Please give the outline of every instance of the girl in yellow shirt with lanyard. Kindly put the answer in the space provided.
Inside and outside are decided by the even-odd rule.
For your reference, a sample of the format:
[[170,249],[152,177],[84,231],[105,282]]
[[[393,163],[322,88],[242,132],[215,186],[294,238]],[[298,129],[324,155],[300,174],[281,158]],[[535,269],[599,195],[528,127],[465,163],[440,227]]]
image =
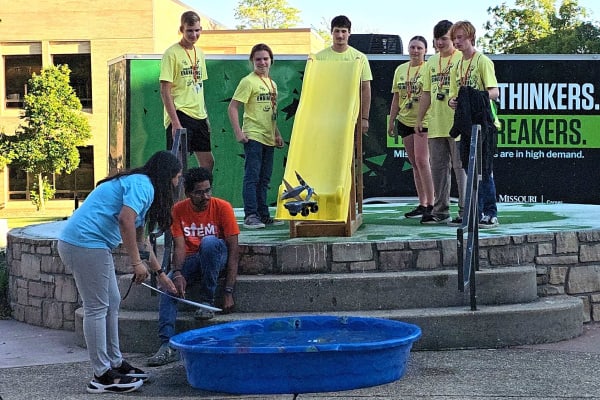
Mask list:
[[[253,65],[253,71],[241,80],[233,96],[228,109],[229,119],[238,142],[244,144],[245,162],[245,170],[242,193],[245,217],[243,227],[250,229],[263,228],[267,225],[281,225],[284,221],[275,221],[270,215],[267,203],[267,192],[273,168],[274,147],[283,148],[283,140],[277,126],[277,86],[270,76],[270,68],[273,61],[273,53],[269,46],[261,43],[254,46],[251,51],[249,58]],[[239,106],[244,105],[243,122],[241,127],[239,120]]]
[[419,206],[403,215],[407,218],[420,218],[427,213],[431,213],[434,201],[434,192],[430,166],[426,123],[427,117],[423,123],[423,129],[416,134],[415,129],[419,105],[419,99],[422,93],[423,83],[423,77],[421,69],[427,49],[427,40],[421,36],[414,36],[409,43],[409,49],[410,61],[399,65],[395,71],[392,89],[393,96],[390,111],[390,115],[388,127],[388,135],[394,137],[398,135],[401,137],[413,170],[414,181],[419,201]]

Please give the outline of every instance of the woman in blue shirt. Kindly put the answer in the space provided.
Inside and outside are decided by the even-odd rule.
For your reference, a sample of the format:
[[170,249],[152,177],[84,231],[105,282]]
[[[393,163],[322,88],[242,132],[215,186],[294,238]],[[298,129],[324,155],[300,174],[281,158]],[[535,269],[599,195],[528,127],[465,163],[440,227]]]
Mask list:
[[[181,162],[168,151],[159,151],[150,158],[145,165],[101,180],[96,187],[69,219],[59,237],[58,252],[63,263],[71,269],[82,301],[84,310],[83,329],[94,375],[87,388],[89,393],[118,392],[129,392],[139,388],[148,375],[140,369],[133,367],[123,359],[119,348],[118,327],[118,314],[120,298],[112,255],[112,251],[122,242],[130,258],[135,282],[139,284],[149,277],[149,269],[157,275],[160,287],[176,294],[173,282],[166,276],[152,251],[145,234],[156,229],[168,230],[171,222],[171,208],[173,204],[173,190],[181,176]],[[146,261],[141,259],[140,249],[146,250],[149,255]]]

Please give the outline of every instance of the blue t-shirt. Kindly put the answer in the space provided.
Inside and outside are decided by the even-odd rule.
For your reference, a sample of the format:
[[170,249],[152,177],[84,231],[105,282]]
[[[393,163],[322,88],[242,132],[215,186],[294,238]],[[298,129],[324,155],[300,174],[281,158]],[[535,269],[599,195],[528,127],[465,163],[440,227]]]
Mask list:
[[143,174],[133,174],[105,182],[95,188],[68,220],[66,225],[59,236],[60,240],[76,246],[87,248],[102,248],[115,249],[122,241],[119,227],[118,217],[123,206],[128,206],[137,213],[136,222],[136,228],[143,226],[146,213],[154,200],[154,188],[148,176]]

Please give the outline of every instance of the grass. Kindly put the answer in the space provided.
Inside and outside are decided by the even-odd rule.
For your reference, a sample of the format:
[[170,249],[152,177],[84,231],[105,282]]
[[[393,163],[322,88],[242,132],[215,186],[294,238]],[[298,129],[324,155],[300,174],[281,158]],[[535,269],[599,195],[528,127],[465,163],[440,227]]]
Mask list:
[[10,229],[22,227],[56,221],[61,220],[65,217],[57,215],[45,215],[43,216],[34,216],[16,217],[10,218],[12,217],[7,217],[8,228]]
[[29,214],[13,216],[8,216],[0,217],[6,219],[8,225],[8,229],[21,228],[25,226],[41,224],[48,222],[59,221],[63,219],[69,214],[57,213],[40,213],[36,214]]

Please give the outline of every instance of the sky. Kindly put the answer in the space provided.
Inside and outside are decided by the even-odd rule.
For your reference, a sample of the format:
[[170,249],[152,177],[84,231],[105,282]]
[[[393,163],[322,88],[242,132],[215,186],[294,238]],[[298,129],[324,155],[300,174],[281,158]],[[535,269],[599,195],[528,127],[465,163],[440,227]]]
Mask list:
[[[485,0],[461,0],[457,1],[435,0],[408,1],[404,0],[348,0],[342,1],[320,0],[288,0],[289,5],[301,10],[300,16],[303,22],[297,27],[310,27],[323,28],[323,18],[328,22],[337,15],[346,15],[352,22],[352,33],[371,33],[400,35],[405,47],[412,36],[419,35],[423,36],[427,39],[432,38],[433,26],[442,19],[447,19],[453,22],[460,20],[468,20],[473,23],[477,31],[477,36],[483,36],[483,26],[490,18],[486,10],[503,2],[510,6],[514,5],[514,0],[495,1]],[[238,5],[239,0],[180,0],[233,30],[239,22],[234,17],[234,8]],[[600,0],[578,0],[579,5],[587,9],[590,14],[589,19],[596,21],[600,20]],[[430,42],[428,54],[433,52],[433,47]]]

